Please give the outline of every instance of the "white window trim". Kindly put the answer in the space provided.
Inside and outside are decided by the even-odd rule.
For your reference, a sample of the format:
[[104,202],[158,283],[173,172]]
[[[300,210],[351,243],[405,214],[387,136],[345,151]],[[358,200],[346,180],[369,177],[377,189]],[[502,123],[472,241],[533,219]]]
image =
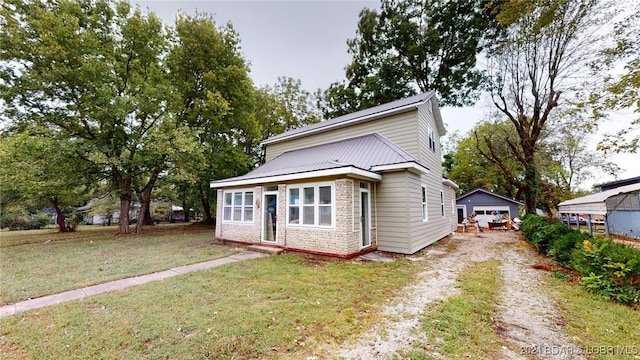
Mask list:
[[440,190],[440,196],[441,214],[442,218],[446,217],[445,216],[445,206],[444,195],[444,191],[442,190]]
[[428,130],[428,145],[429,149],[435,152],[436,148],[434,132],[432,128],[429,125]]
[[[234,189],[230,190],[224,190],[222,200],[222,223],[247,224],[253,224],[255,221],[255,215],[256,215],[254,203],[255,203],[255,189]],[[239,206],[234,203],[235,202],[235,198],[234,194],[238,193],[242,193],[241,215],[241,221],[233,220],[233,208]],[[252,214],[252,220],[245,220],[245,210],[251,206]],[[225,213],[224,208],[231,207],[231,218],[229,219],[224,218]],[[252,193],[252,199],[253,199],[251,204],[245,204],[246,193]],[[231,205],[226,205],[225,200],[227,194],[231,194]]]
[[[422,221],[427,223],[428,219],[428,193],[426,185],[421,185],[421,192],[420,197],[421,203],[422,217]],[[423,197],[423,191],[424,193],[424,200]]]
[[[336,214],[336,205],[335,182],[318,182],[316,183],[306,183],[287,185],[286,190],[286,228],[297,228],[318,229],[335,230]],[[331,189],[331,225],[319,225],[319,219],[320,213],[319,208],[322,206],[329,206],[319,204],[319,188],[329,186]],[[303,224],[303,206],[302,202],[304,194],[303,195],[304,188],[308,188],[313,186],[314,190],[314,224]],[[295,189],[299,189],[299,198],[300,202],[297,206],[299,207],[299,224],[290,224],[290,189]]]

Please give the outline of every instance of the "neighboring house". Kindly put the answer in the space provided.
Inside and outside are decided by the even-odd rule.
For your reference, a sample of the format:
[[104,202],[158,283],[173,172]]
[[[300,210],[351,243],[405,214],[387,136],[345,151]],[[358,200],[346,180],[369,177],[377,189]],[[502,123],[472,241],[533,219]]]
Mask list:
[[587,217],[586,225],[592,235],[593,232],[592,223],[596,223],[594,219],[599,218],[603,218],[606,236],[612,234],[636,239],[640,239],[640,183],[636,182],[629,185],[620,186],[604,191],[578,198],[565,201],[558,204],[558,210],[561,217],[578,218],[578,215],[583,215]]
[[344,257],[350,257],[376,249],[410,255],[455,231],[455,183],[442,177],[440,137],[446,133],[434,92],[428,92],[290,131],[266,140],[266,163],[243,176],[211,182],[211,187],[218,189],[216,238],[235,242],[268,245],[298,251]]
[[457,222],[462,224],[462,220],[472,213],[475,213],[476,219],[481,227],[488,227],[488,222],[499,216],[506,214],[510,220],[518,216],[518,209],[523,203],[511,198],[504,196],[479,188],[461,195],[456,201],[457,211]]
[[[119,221],[119,217],[120,213],[117,209],[111,217],[111,219],[102,215],[92,213],[91,209],[95,208],[94,207],[93,198],[87,205],[80,207],[76,208],[76,211],[83,214],[83,222],[88,225],[98,225],[117,224]],[[131,220],[137,219],[140,208],[140,204],[132,202],[130,207],[129,216]]]

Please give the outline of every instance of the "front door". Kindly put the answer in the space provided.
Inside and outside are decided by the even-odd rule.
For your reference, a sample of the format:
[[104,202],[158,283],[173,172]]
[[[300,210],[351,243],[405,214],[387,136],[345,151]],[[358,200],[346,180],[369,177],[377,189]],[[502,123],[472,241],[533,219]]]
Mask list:
[[361,247],[366,247],[371,244],[370,233],[370,219],[369,192],[361,188],[361,197],[360,202],[361,206],[361,210],[360,214],[361,216],[360,220],[361,224]]
[[277,193],[265,193],[264,198],[263,206],[264,210],[263,217],[263,227],[262,242],[277,242]]

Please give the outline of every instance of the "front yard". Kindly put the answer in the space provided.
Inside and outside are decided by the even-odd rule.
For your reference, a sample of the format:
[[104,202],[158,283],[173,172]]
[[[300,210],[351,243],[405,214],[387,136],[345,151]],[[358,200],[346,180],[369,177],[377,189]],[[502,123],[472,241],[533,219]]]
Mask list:
[[[391,263],[330,259],[292,253],[233,263],[120,291],[0,318],[0,358],[15,359],[122,359],[231,359],[284,358],[299,359],[352,358],[443,359],[454,358],[520,358],[535,351],[583,351],[586,359],[640,359],[640,311],[609,302],[549,273],[532,267],[540,259],[533,249],[513,233],[458,234],[430,247],[409,259],[401,256]],[[4,278],[11,277],[14,290],[30,288],[30,293],[60,292],[63,284],[74,289],[72,275],[95,282],[102,278],[92,269],[106,261],[114,268],[143,272],[167,261],[175,266],[220,256],[236,249],[211,243],[211,230],[177,226],[157,229],[142,237],[115,237],[99,230],[76,233],[74,239],[46,241],[54,233],[30,235],[12,242],[2,238],[3,297],[5,292]],[[17,267],[23,272],[41,266],[47,269],[16,277]],[[56,285],[45,291],[35,291],[49,282]],[[28,238],[32,244],[11,246]],[[22,259],[20,263],[6,254],[5,250]],[[95,272],[90,277],[75,274]],[[40,286],[31,286],[30,281],[39,281]]]
[[362,332],[379,319],[379,308],[412,280],[412,275],[418,267],[404,260],[388,264],[341,261],[319,261],[295,253],[230,264],[136,287],[125,291],[91,297],[0,319],[0,352],[10,359],[211,359],[304,358],[308,355],[322,353],[329,344],[334,345]]
[[165,224],[146,229],[141,236],[115,236],[116,227],[85,226],[73,233],[59,233],[55,230],[1,231],[0,237],[0,305],[6,304],[104,282],[169,269],[173,267],[209,260],[229,255],[234,252],[233,248],[213,244],[213,229],[194,225],[188,226],[174,224]]

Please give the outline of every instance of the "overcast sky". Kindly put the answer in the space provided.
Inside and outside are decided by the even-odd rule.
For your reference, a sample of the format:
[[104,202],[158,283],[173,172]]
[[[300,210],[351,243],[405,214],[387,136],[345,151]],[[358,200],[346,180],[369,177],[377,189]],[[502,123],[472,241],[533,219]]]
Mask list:
[[[144,9],[148,8],[155,13],[167,24],[172,25],[179,11],[193,15],[196,11],[211,14],[219,27],[230,21],[240,36],[243,56],[250,64],[251,76],[257,86],[274,84],[280,75],[300,79],[304,88],[312,92],[319,88],[325,89],[334,81],[344,80],[344,67],[350,63],[351,57],[347,52],[347,40],[355,37],[359,13],[364,7],[375,8],[379,7],[379,0],[355,1],[326,0],[310,1],[275,1],[271,0],[253,1],[167,1],[163,0],[137,1],[130,0]],[[491,110],[491,105],[480,103],[473,108],[442,108],[442,116],[450,134],[455,131],[466,133]],[[640,176],[639,155],[618,155],[613,159],[625,170],[618,175],[622,178]],[[613,178],[603,177],[595,180],[595,184],[614,179]],[[594,136],[593,149],[597,142]]]

